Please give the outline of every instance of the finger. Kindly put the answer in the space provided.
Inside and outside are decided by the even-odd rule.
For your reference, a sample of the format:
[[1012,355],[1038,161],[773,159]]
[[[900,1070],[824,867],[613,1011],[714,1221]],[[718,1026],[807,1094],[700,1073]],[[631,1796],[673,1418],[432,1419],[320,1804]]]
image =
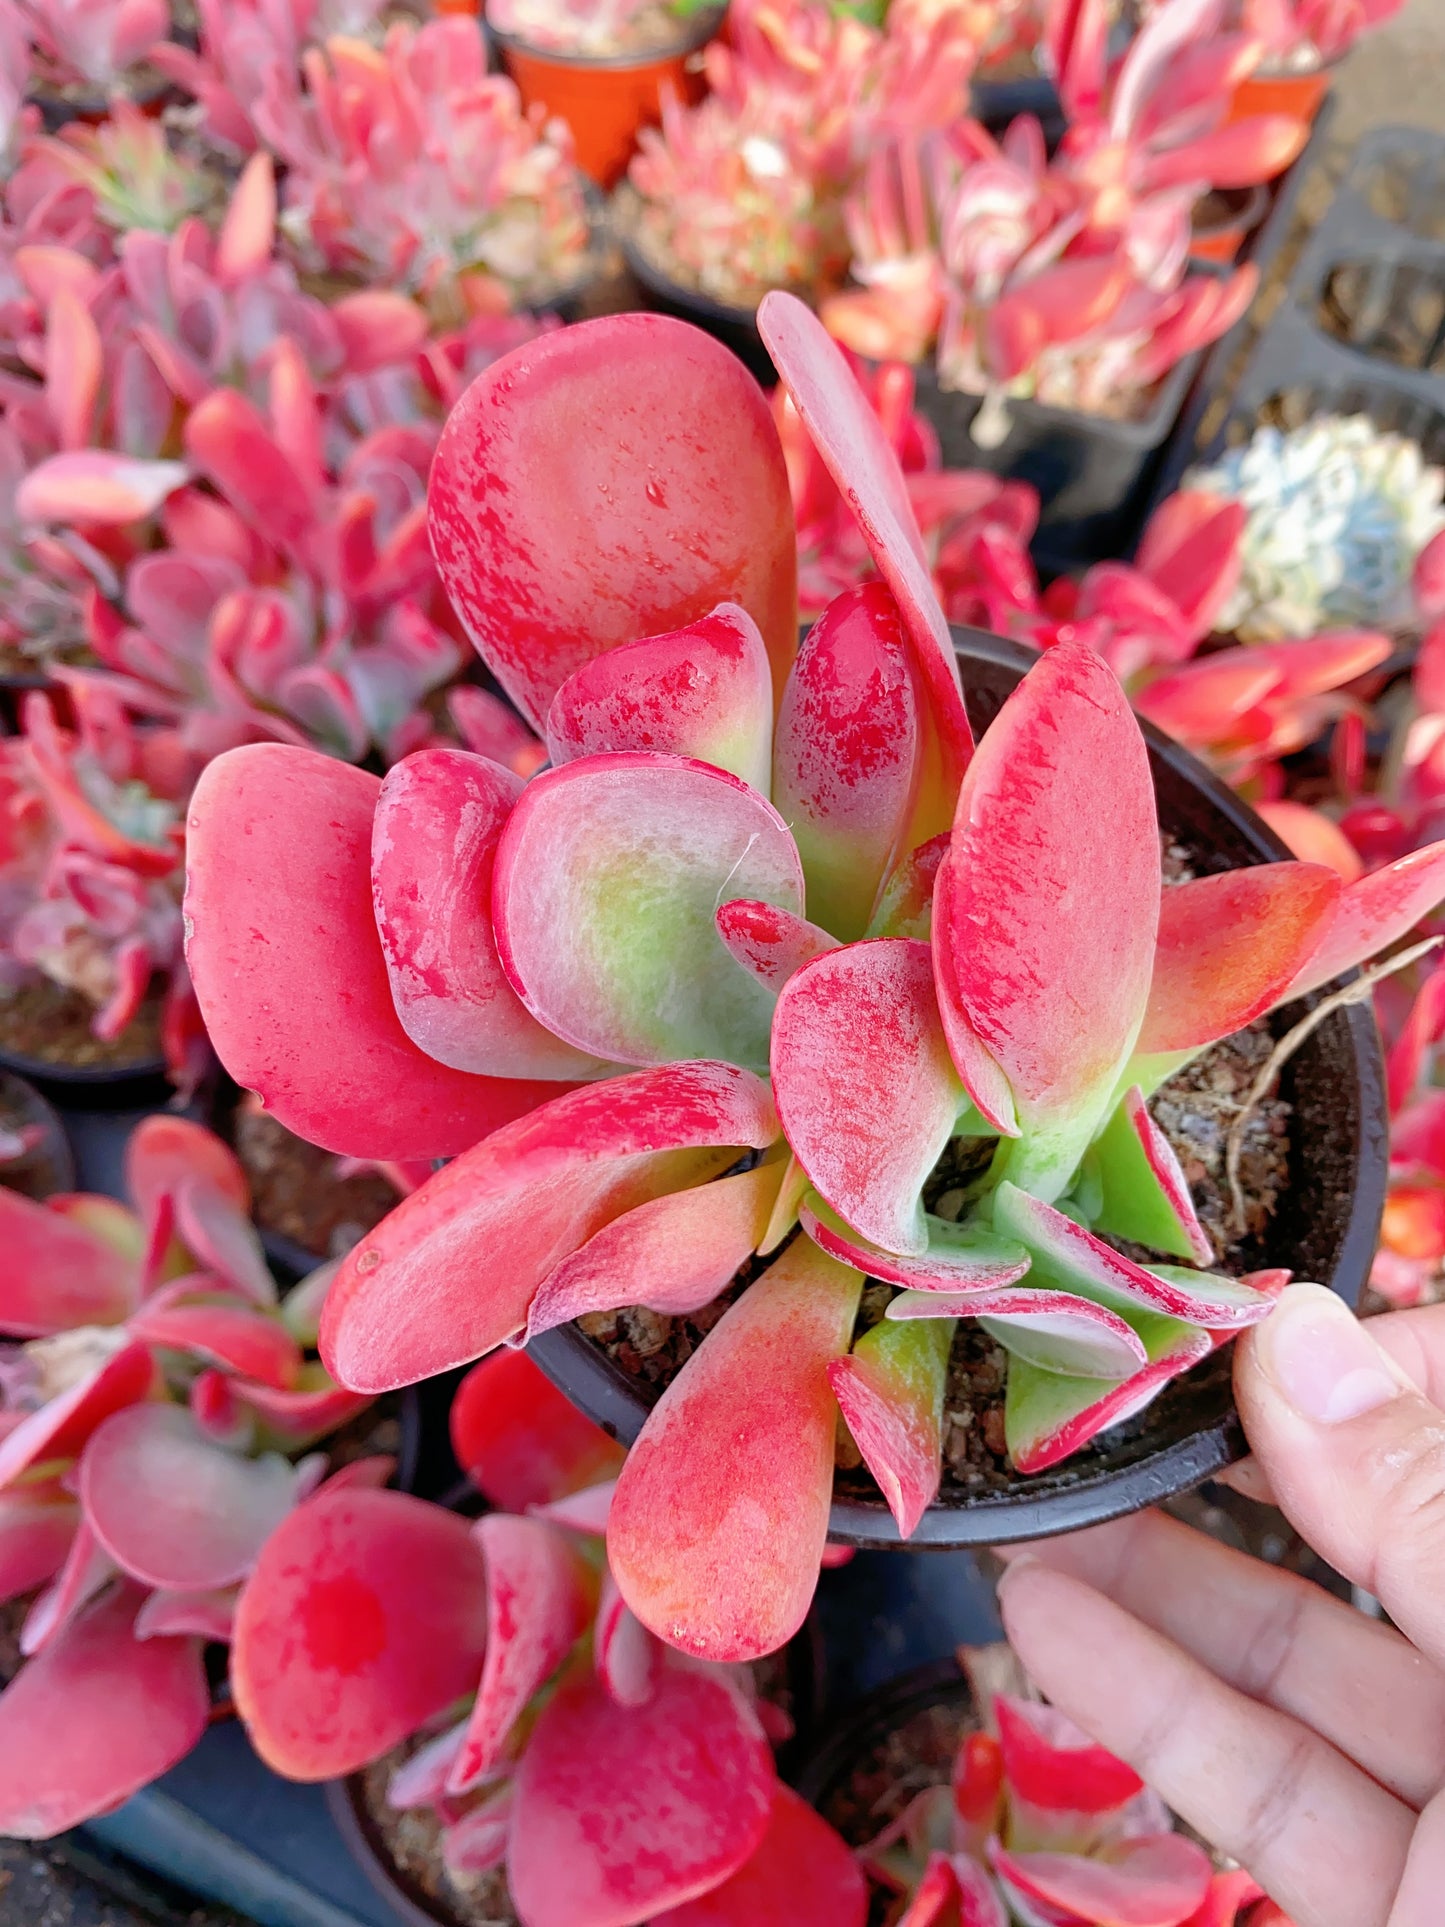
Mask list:
[[[1378,1598],[1399,1627],[1437,1666],[1445,1663],[1445,1413],[1420,1393],[1408,1375],[1333,1294],[1317,1286],[1300,1284],[1285,1291],[1275,1312],[1238,1347],[1235,1372],[1236,1395],[1247,1433],[1287,1518],[1330,1565]],[[1433,1354],[1422,1344],[1419,1362],[1433,1374]]]
[[1277,1504],[1267,1478],[1254,1456],[1250,1456],[1216,1474],[1217,1482],[1228,1486],[1243,1497],[1270,1506]]
[[1421,1816],[1415,1832],[1394,1908],[1389,1917],[1389,1927],[1438,1927],[1445,1893],[1445,1793],[1436,1798]]
[[1272,1568],[1159,1513],[1145,1514],[1034,1546],[1032,1554],[1052,1568],[1080,1579],[1186,1650],[1229,1686],[1302,1721],[1416,1809],[1423,1806],[1445,1779],[1445,1678],[1395,1631],[1365,1617],[1301,1577]]
[[1007,1571],[999,1595],[1008,1638],[1031,1677],[1048,1698],[1102,1744],[1124,1759],[1200,1834],[1243,1864],[1301,1927],[1385,1927],[1409,1849],[1415,1814],[1322,1739],[1289,1717],[1246,1697],[1218,1680],[1204,1666],[1081,1581],[1026,1558]]

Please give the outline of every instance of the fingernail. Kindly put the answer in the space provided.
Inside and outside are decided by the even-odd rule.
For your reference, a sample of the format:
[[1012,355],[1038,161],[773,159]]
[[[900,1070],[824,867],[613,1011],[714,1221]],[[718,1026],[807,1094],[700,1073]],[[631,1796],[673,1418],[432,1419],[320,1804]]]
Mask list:
[[1000,1554],[1008,1560],[998,1580],[996,1589],[1001,1596],[1018,1574],[1031,1568],[1040,1568],[1043,1563],[1034,1552],[999,1548]]
[[1399,1395],[1407,1386],[1373,1338],[1338,1297],[1318,1285],[1291,1286],[1272,1315],[1257,1330],[1258,1359],[1287,1401],[1308,1421],[1323,1425],[1339,1424],[1364,1415]]

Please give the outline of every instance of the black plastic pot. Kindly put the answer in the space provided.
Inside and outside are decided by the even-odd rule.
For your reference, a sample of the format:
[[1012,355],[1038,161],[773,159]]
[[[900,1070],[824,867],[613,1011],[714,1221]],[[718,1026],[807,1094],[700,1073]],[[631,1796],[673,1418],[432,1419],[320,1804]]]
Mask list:
[[75,1161],[59,1115],[29,1082],[12,1073],[0,1072],[0,1111],[8,1121],[13,1118],[20,1127],[38,1126],[44,1135],[22,1158],[0,1166],[0,1183],[36,1199],[76,1189]]
[[162,1056],[141,1059],[132,1064],[102,1068],[81,1068],[47,1061],[0,1048],[0,1068],[20,1076],[58,1104],[80,1106],[88,1110],[133,1109],[148,1105],[159,1107],[174,1094]]
[[[1293,1178],[1270,1224],[1260,1261],[1327,1284],[1353,1306],[1369,1273],[1384,1201],[1388,1166],[1387,1118],[1378,1034],[1367,1007],[1334,1013],[1297,1053],[1282,1075],[1282,1095],[1294,1107]],[[1019,1541],[1076,1530],[1150,1506],[1199,1484],[1242,1456],[1246,1446],[1231,1393],[1231,1357],[1227,1347],[1171,1385],[1123,1435],[1079,1458],[976,1499],[945,1495],[926,1514],[908,1547],[960,1547]],[[1209,868],[1230,868],[1287,857],[1289,853],[1243,801],[1178,745],[1145,723],[1162,824]],[[654,1400],[571,1324],[534,1339],[530,1354],[576,1405],[627,1445],[635,1439]],[[1035,657],[1023,647],[977,631],[955,630],[970,718],[980,735]],[[899,1545],[898,1531],[881,1497],[839,1488],[834,1497],[829,1534],[836,1541],[870,1547]]]
[[766,389],[777,385],[777,372],[758,329],[755,308],[733,306],[715,300],[670,278],[640,247],[630,232],[629,201],[633,191],[624,184],[614,197],[614,229],[628,269],[643,292],[648,309],[687,321],[717,339],[734,353]]
[[799,1793],[828,1818],[831,1803],[841,1794],[860,1760],[921,1713],[940,1705],[966,1714],[972,1705],[972,1693],[966,1678],[955,1660],[944,1658],[898,1676],[860,1701],[843,1718],[835,1723],[801,1767],[795,1783]]
[[1019,115],[1030,114],[1040,121],[1048,151],[1052,153],[1062,138],[1067,123],[1055,83],[1043,74],[1026,75],[1008,79],[989,78],[986,74],[974,78],[971,90],[970,114],[993,134],[1002,134]]

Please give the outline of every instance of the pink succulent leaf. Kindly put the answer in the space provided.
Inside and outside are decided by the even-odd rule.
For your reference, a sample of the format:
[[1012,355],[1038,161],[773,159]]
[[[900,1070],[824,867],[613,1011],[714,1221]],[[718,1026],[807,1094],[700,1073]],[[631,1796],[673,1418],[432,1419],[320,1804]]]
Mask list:
[[964,1854],[932,1853],[925,1871],[896,1927],[1008,1927],[1008,1917],[995,1885],[983,1868]]
[[141,1641],[162,1637],[194,1636],[210,1642],[230,1643],[238,1595],[236,1587],[204,1590],[153,1591],[143,1603],[135,1619],[134,1637]]
[[1005,1287],[954,1297],[947,1293],[902,1292],[890,1302],[886,1316],[895,1322],[971,1316],[1016,1359],[1041,1370],[1076,1379],[1124,1380],[1147,1362],[1144,1344],[1123,1316],[1087,1297],[1053,1288]]
[[789,1787],[776,1787],[767,1831],[759,1847],[734,1875],[700,1897],[652,1917],[652,1927],[793,1927],[807,1919],[835,1927],[863,1927],[868,1909],[868,1885],[856,1858],[831,1826]]
[[928,942],[931,936],[933,896],[938,869],[948,851],[950,836],[945,832],[920,845],[901,860],[885,882],[866,934],[871,937],[902,937]]
[[465,1474],[493,1505],[515,1514],[562,1499],[615,1475],[624,1459],[623,1448],[575,1408],[524,1353],[504,1349],[472,1368],[456,1391],[449,1416],[451,1445]]
[[779,991],[790,977],[814,957],[840,947],[837,939],[810,921],[773,905],[749,899],[737,899],[722,904],[714,915],[718,934],[736,960],[770,990]]
[[563,1260],[540,1285],[528,1310],[527,1339],[584,1315],[640,1304],[659,1313],[684,1317],[711,1303],[762,1241],[777,1194],[782,1167],[776,1162],[649,1200],[602,1227],[573,1255]]
[[771,1755],[752,1709],[731,1684],[702,1672],[665,1667],[652,1698],[638,1707],[620,1707],[588,1667],[578,1669],[542,1710],[517,1774],[508,1875],[516,1911],[533,1927],[625,1927],[719,1886],[759,1848],[767,1829],[776,1783]]
[[1238,1330],[1258,1322],[1271,1308],[1271,1299],[1241,1279],[1169,1266],[1145,1269],[1057,1210],[1004,1179],[994,1195],[995,1227],[1027,1246],[1033,1258],[1030,1276],[1037,1285],[1078,1293],[1130,1318],[1140,1312],[1160,1314],[1217,1330]]
[[462,1744],[447,1779],[446,1793],[458,1797],[480,1784],[502,1761],[511,1728],[535,1693],[552,1677],[585,1629],[596,1606],[595,1581],[568,1535],[544,1521],[498,1513],[482,1518],[473,1529],[486,1560],[488,1631],[481,1681]]
[[112,1809],[184,1757],[205,1732],[211,1703],[198,1639],[135,1640],[132,1629],[143,1595],[139,1587],[123,1583],[90,1604],[53,1643],[22,1669],[0,1697],[0,1832],[19,1838],[46,1839]]
[[62,1569],[79,1524],[78,1507],[63,1493],[54,1488],[24,1489],[0,1494],[0,1604],[7,1604],[30,1593],[51,1580]]
[[176,1232],[186,1247],[204,1265],[251,1302],[253,1306],[264,1308],[276,1305],[276,1287],[259,1236],[248,1215],[208,1185],[197,1181],[182,1183],[175,1195]]
[[928,946],[909,940],[876,938],[819,956],[792,977],[778,998],[773,1024],[772,1065],[774,1092],[787,1141],[816,1189],[852,1230],[888,1251],[917,1258],[928,1250],[929,1236],[920,1191],[952,1134],[965,1096],[951,1062],[938,1012]]
[[485,1557],[465,1520],[396,1491],[344,1490],[319,1495],[290,1514],[268,1540],[240,1597],[233,1636],[230,1674],[239,1712],[259,1753],[274,1770],[294,1779],[313,1781],[338,1777],[371,1763],[476,1688],[481,1675],[487,1632]]
[[546,335],[509,353],[479,375],[448,416],[432,470],[429,506],[432,545],[444,587],[480,654],[534,728],[543,729],[554,694],[574,671],[615,645],[675,631],[730,600],[755,620],[768,648],[776,696],[796,649],[796,547],[785,465],[765,398],[738,361],[694,328],[656,315],[617,315]]
[[296,1389],[304,1360],[298,1344],[278,1319],[214,1292],[212,1279],[184,1278],[154,1294],[129,1321],[129,1335],[148,1344],[197,1357],[279,1391]]
[[[1364,865],[1357,851],[1340,825],[1317,809],[1287,799],[1259,800],[1254,806],[1256,813],[1287,846],[1293,855],[1305,861],[1322,863],[1335,870],[1346,884],[1353,883],[1363,874]],[[1359,787],[1347,777],[1342,785],[1348,791]],[[1337,725],[1335,742],[1339,741],[1341,727]]]
[[398,1766],[387,1783],[387,1804],[397,1811],[403,1812],[440,1805],[446,1797],[446,1782],[466,1735],[467,1721],[462,1720],[425,1743]]
[[1012,1463],[1022,1473],[1043,1471],[1068,1459],[1098,1434],[1143,1410],[1168,1382],[1209,1354],[1215,1343],[1208,1332],[1175,1319],[1135,1313],[1130,1322],[1145,1344],[1149,1362],[1125,1381],[1081,1379],[1043,1371],[1016,1357],[1010,1363],[1005,1412],[1006,1441]]
[[411,1040],[431,1057],[460,1071],[520,1077],[580,1080],[597,1074],[604,1067],[543,1028],[519,1001],[500,964],[490,913],[493,867],[502,830],[522,788],[521,779],[482,757],[440,745],[419,751],[393,766],[382,783],[372,831],[372,881],[376,920],[398,1017]]
[[536,1515],[590,1536],[599,1536],[605,1533],[616,1485],[616,1480],[586,1489],[570,1496],[532,1508]]
[[87,1520],[83,1516],[68,1549],[65,1561],[49,1586],[34,1600],[20,1630],[18,1643],[21,1654],[31,1658],[64,1631],[90,1600],[115,1578],[118,1568],[96,1538]]
[[627,753],[586,758],[538,776],[523,792],[501,836],[493,878],[493,919],[501,962],[522,1000],[541,1023],[579,1048],[616,1061],[643,1064],[712,1056],[757,1069],[765,1068],[772,998],[736,968],[714,926],[715,909],[728,895],[754,897],[802,915],[804,892],[799,854],[781,816],[765,799],[728,774],[687,758]]
[[[367,1392],[391,1389],[485,1354],[524,1328],[534,1293],[554,1269],[605,1225],[645,1201],[719,1175],[747,1148],[766,1149],[776,1135],[776,1119],[766,1086],[750,1074],[717,1062],[666,1066],[576,1090],[500,1131],[448,1166],[402,1203],[348,1255],[327,1298],[321,1329],[321,1353],[337,1382]],[[478,1253],[487,1253],[487,1290],[478,1291]]]
[[[608,1557],[624,1597],[644,1626],[694,1657],[725,1661],[752,1659],[781,1648],[802,1623],[814,1590],[828,1524],[837,1410],[826,1375],[828,1365],[848,1352],[863,1279],[800,1238],[730,1307],[651,1412],[621,1472],[608,1524]],[[720,1510],[705,1499],[713,1479],[726,1476],[730,1503]]]
[[760,1255],[770,1255],[781,1247],[798,1223],[802,1200],[810,1187],[806,1173],[784,1140],[781,1147],[787,1154],[786,1160],[776,1199],[761,1241],[757,1248]]
[[288,1452],[300,1450],[348,1423],[366,1409],[370,1398],[336,1386],[319,1367],[308,1366],[304,1378],[310,1381],[298,1389],[276,1390],[252,1381],[228,1379],[229,1397],[256,1423],[263,1442]]
[[1179,1927],[1204,1899],[1210,1879],[1210,1858],[1200,1846],[1175,1832],[1123,1841],[1105,1857],[1037,1852],[1012,1853],[997,1843],[991,1848],[990,1861],[1008,1896],[1027,1905],[1042,1905],[1079,1919],[1099,1923],[1099,1927]]
[[474,1878],[501,1865],[505,1858],[510,1838],[515,1794],[510,1784],[498,1788],[442,1830],[441,1841],[443,1862],[449,1873],[464,1882],[469,1876]]
[[97,1348],[97,1365],[0,1436],[0,1490],[32,1466],[77,1457],[92,1433],[113,1414],[149,1397],[158,1374],[150,1350],[117,1334],[111,1351]]
[[295,1504],[296,1484],[292,1467],[276,1454],[248,1460],[207,1438],[186,1408],[150,1402],[115,1414],[90,1438],[81,1461],[80,1492],[86,1516],[102,1545],[125,1571],[149,1585],[170,1590],[211,1590],[237,1582],[249,1571],[264,1542]]
[[617,1704],[633,1708],[645,1704],[655,1691],[663,1651],[657,1641],[628,1608],[609,1570],[605,1572],[594,1637],[595,1658],[598,1675]]
[[927,1215],[927,1249],[917,1257],[900,1257],[860,1238],[816,1193],[805,1194],[799,1213],[805,1232],[829,1255],[868,1276],[918,1292],[934,1291],[958,1295],[1008,1286],[1024,1278],[1031,1263],[1029,1252],[1017,1241],[1005,1238],[976,1222],[955,1223]]
[[1194,636],[1201,639],[1215,627],[1236,587],[1242,567],[1242,538],[1249,514],[1241,502],[1213,497],[1197,490],[1181,490],[1166,499],[1147,524],[1134,562],[1137,569],[1167,594]]
[[736,604],[722,603],[709,614],[674,633],[618,645],[578,668],[556,693],[547,716],[546,745],[554,766],[607,752],[638,751],[688,756],[727,771],[763,795],[769,794],[772,764],[773,687],[767,648],[753,618]]
[[166,1198],[173,1198],[185,1185],[201,1186],[229,1205],[237,1216],[248,1222],[251,1202],[248,1180],[234,1152],[213,1132],[187,1118],[164,1112],[144,1118],[127,1141],[125,1157],[125,1187],[143,1221],[150,1224]]
[[889,1505],[902,1538],[909,1539],[937,1493],[941,1481],[944,1400],[954,1323],[946,1318],[902,1324],[881,1321],[864,1334],[849,1356],[835,1360],[828,1368],[828,1379],[854,1440]]
[[116,528],[151,517],[167,497],[189,480],[189,470],[176,461],[145,461],[94,448],[53,455],[30,469],[15,494],[15,513],[25,522]]
[[1338,916],[1342,890],[1338,877],[1320,864],[1281,862],[1240,869],[1175,885],[1163,892],[1149,1001],[1135,1050],[1139,1059],[1193,1052],[1249,1024],[1281,1001]]
[[1086,121],[1099,115],[1107,72],[1109,16],[1104,0],[1049,0],[1045,15],[1044,42],[1048,70],[1052,73],[1070,119]]
[[234,389],[216,389],[189,412],[184,433],[186,451],[193,465],[265,540],[291,553],[301,553],[313,527],[318,482],[304,472],[278,443],[261,412],[252,401]]
[[1287,996],[1302,996],[1365,962],[1400,939],[1445,898],[1445,840],[1418,849],[1347,887],[1321,942],[1289,985]]
[[1126,1092],[1088,1154],[1086,1168],[1096,1176],[1102,1191],[1101,1205],[1090,1214],[1096,1230],[1205,1266],[1214,1261],[1214,1247],[1198,1218],[1184,1173],[1172,1145],[1149,1114],[1141,1090],[1136,1085]]
[[1104,1116],[1143,1019],[1156,940],[1160,891],[1158,828],[1152,779],[1141,733],[1114,675],[1086,645],[1064,641],[1045,653],[1006,702],[975,755],[961,792],[949,856],[941,867],[935,895],[932,950],[943,1024],[966,1084],[980,1043],[1008,1080],[1023,1136],[1009,1154],[1009,1175],[1047,1198],[1061,1194]]
[[301,1494],[307,1499],[323,1489],[329,1492],[356,1489],[381,1490],[390,1483],[397,1470],[397,1458],[386,1454],[371,1455],[340,1466],[333,1472],[327,1472],[328,1456],[324,1451],[315,1453],[298,1465],[298,1474],[305,1466],[313,1464],[317,1467],[315,1486]]
[[1184,1927],[1236,1927],[1241,1908],[1266,1898],[1262,1888],[1244,1868],[1232,1868],[1214,1874],[1205,1898],[1199,1909],[1184,1923]]
[[546,747],[507,703],[489,691],[472,684],[455,684],[446,694],[448,712],[464,747],[525,779],[532,775],[548,760]]
[[191,977],[217,1053],[241,1086],[256,1091],[277,1118],[305,1139],[342,1154],[399,1159],[453,1155],[556,1093],[555,1086],[527,1080],[476,1078],[439,1064],[412,1044],[396,1015],[371,905],[371,830],[380,785],[377,778],[311,751],[267,743],[231,751],[207,765],[189,806],[187,910]]
[[1142,1791],[1143,1781],[1129,1765],[1096,1743],[1062,1713],[1044,1703],[1001,1692],[994,1696],[993,1709],[1008,1794],[1044,1815],[1101,1815],[1121,1810]]
[[119,1326],[134,1308],[140,1287],[136,1262],[80,1223],[6,1188],[0,1188],[0,1242],[7,1256],[0,1274],[0,1332],[23,1338],[45,1336],[88,1325]]

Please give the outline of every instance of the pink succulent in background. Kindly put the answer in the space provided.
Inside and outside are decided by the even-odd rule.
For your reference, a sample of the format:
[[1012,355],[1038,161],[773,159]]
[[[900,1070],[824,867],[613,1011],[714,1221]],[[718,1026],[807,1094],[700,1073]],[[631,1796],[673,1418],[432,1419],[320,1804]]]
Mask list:
[[39,116],[26,105],[30,81],[31,53],[28,30],[16,0],[0,0],[0,182],[8,175],[17,157],[22,140]]
[[1399,10],[1404,0],[1237,0],[1238,20],[1245,30],[1266,42],[1269,66],[1295,71],[1343,59],[1360,36],[1389,21]]
[[137,229],[171,232],[190,216],[207,209],[217,198],[221,183],[205,163],[187,156],[171,143],[164,124],[122,98],[115,99],[105,118],[94,125],[71,121],[56,136],[29,140],[9,193],[33,205],[73,184],[88,196],[97,220],[120,232]]
[[[302,1282],[281,1303],[250,1222],[246,1179],[228,1148],[198,1124],[159,1115],[141,1123],[128,1145],[126,1175],[134,1210],[107,1198],[75,1193],[38,1204],[0,1187],[0,1231],[8,1254],[0,1294],[0,1350],[0,1601],[36,1595],[19,1637],[26,1664],[0,1695],[0,1833],[43,1839],[112,1808],[190,1751],[211,1710],[202,1647],[229,1638],[237,1591],[271,1531],[326,1478],[326,1455],[297,1456],[365,1408],[366,1399],[338,1390],[309,1356],[328,1271]],[[363,1460],[341,1476],[350,1484],[388,1476],[390,1460]]]
[[25,25],[34,50],[34,79],[55,89],[79,85],[108,100],[124,95],[136,69],[170,32],[171,18],[168,0],[9,0]]
[[[764,399],[726,350],[681,324],[635,314],[564,331],[505,359],[469,390],[445,428],[430,478],[432,545],[458,615],[499,681],[547,743],[553,767],[529,781],[459,750],[427,749],[377,780],[283,745],[238,750],[209,766],[190,810],[189,958],[220,1058],[291,1129],[352,1156],[455,1157],[349,1254],[327,1303],[322,1348],[338,1380],[372,1392],[420,1378],[579,1316],[638,1302],[675,1314],[709,1305],[753,1253],[773,1261],[716,1323],[654,1408],[622,1472],[608,1530],[610,1564],[629,1606],[649,1629],[696,1656],[735,1661],[779,1647],[805,1615],[827,1533],[838,1406],[906,1536],[939,1491],[944,1377],[957,1318],[974,1316],[1009,1353],[1008,1448],[1022,1473],[1056,1464],[1269,1309],[1283,1273],[1236,1279],[1198,1269],[1214,1256],[1146,1097],[1209,1044],[1331,979],[1407,930],[1445,891],[1445,846],[1348,890],[1322,865],[1283,863],[1161,890],[1158,823],[1143,736],[1110,669],[1078,640],[1048,650],[973,752],[952,649],[895,455],[846,362],[803,305],[778,294],[760,320],[802,423],[859,521],[883,579],[840,596],[797,650],[787,467]],[[925,1211],[923,1187],[960,1130],[993,1164],[962,1223]],[[864,1276],[900,1287],[880,1324],[856,1332]],[[1138,1239],[1181,1263],[1133,1264],[1100,1234]]]
[[[606,1566],[602,1540],[619,1449],[563,1401],[526,1357],[505,1354],[477,1368],[463,1387],[459,1444],[491,1510],[475,1524],[400,1494],[351,1490],[313,1500],[286,1519],[262,1552],[237,1606],[231,1671],[239,1711],[263,1759],[289,1777],[312,1781],[357,1772],[413,1739],[422,1741],[391,1773],[388,1800],[399,1810],[431,1809],[440,1825],[444,1866],[463,1883],[505,1866],[510,1903],[523,1927],[755,1927],[758,1919],[814,1916],[834,1927],[862,1927],[867,1906],[864,1878],[839,1837],[777,1778],[766,1739],[788,1733],[742,1666],[698,1668],[678,1660],[629,1613]],[[360,1613],[385,1631],[376,1646],[359,1653],[353,1629]]]

